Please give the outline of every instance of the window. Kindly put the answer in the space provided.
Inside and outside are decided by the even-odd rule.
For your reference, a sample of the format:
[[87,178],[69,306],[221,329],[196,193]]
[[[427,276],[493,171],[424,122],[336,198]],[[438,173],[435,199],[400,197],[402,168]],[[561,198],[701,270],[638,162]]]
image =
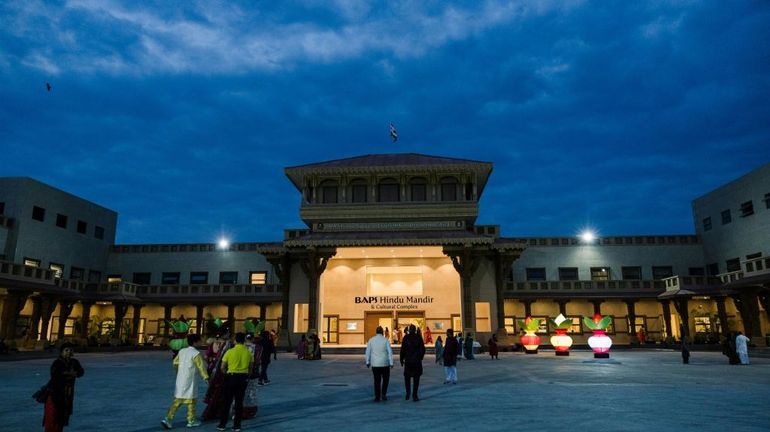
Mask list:
[[506,332],[506,334],[510,335],[514,335],[516,334],[515,329],[515,319],[516,318],[507,316],[505,317],[504,318],[504,325]]
[[5,202],[0,202],[0,215],[3,215],[4,213],[5,206]]
[[66,229],[67,227],[68,217],[65,215],[61,214],[57,214],[56,222],[56,226],[62,228]]
[[53,263],[49,263],[49,270],[50,270],[54,273],[54,277],[57,278],[61,278],[63,274],[64,266],[63,264]]
[[705,269],[702,267],[690,267],[688,270],[688,275],[691,276],[704,276],[705,274]]
[[32,219],[43,222],[45,218],[45,209],[41,207],[35,206],[33,206],[32,217]]
[[472,201],[473,199],[473,184],[471,183],[466,183],[465,188],[465,200],[468,201]]
[[137,273],[133,273],[132,282],[133,284],[149,285],[151,280],[151,273],[147,272],[141,272]]
[[423,178],[412,178],[409,183],[410,191],[410,197],[411,201],[427,201],[427,181]]
[[308,330],[308,320],[309,304],[304,304],[296,303],[294,310],[294,324],[293,329],[295,333],[306,333]]
[[653,279],[657,280],[667,278],[673,276],[673,268],[670,266],[653,266],[652,269]]
[[526,277],[528,281],[546,281],[546,275],[545,268],[526,268]]
[[622,280],[642,280],[642,272],[641,267],[622,267]]
[[339,343],[339,315],[324,315],[323,319],[324,321],[323,332],[323,342],[328,343]]
[[738,258],[734,258],[732,259],[726,260],[726,268],[727,272],[732,272],[739,271],[741,270],[740,263],[740,259]]
[[112,274],[107,276],[107,282],[111,284],[116,283],[121,283],[122,281],[122,275],[118,274]]
[[71,267],[70,275],[70,279],[75,280],[83,280],[85,275],[85,270],[82,268],[76,267],[72,266],[74,267]]
[[253,285],[265,285],[266,283],[266,272],[258,272],[252,271],[254,272],[250,272],[250,284]]
[[[766,193],[764,196],[764,199],[766,206],[767,209],[770,209],[770,193]],[[0,214],[2,214],[2,206],[0,206]],[[1,202],[0,204],[2,204]]]
[[475,302],[476,326],[476,332],[491,332],[491,322],[490,303],[486,302]]
[[332,181],[326,181],[320,184],[321,194],[321,202],[326,204],[338,202],[338,188],[336,183]]
[[234,271],[230,271],[226,272],[220,272],[219,281],[220,284],[237,284],[237,279],[238,273]]
[[453,177],[443,177],[440,182],[441,197],[441,201],[458,201],[458,184],[457,180]]
[[731,213],[730,209],[728,209],[721,212],[722,226],[731,222]]
[[717,276],[720,272],[718,263],[713,263],[708,265],[707,266],[707,274],[710,276]]
[[703,230],[706,231],[710,231],[712,228],[712,222],[711,217],[708,217],[703,219]]
[[101,272],[99,271],[89,270],[88,282],[93,283],[99,283],[101,280]]
[[94,237],[98,239],[103,239],[104,237],[104,228],[99,226],[95,226],[94,231]]
[[574,281],[579,280],[578,268],[574,267],[559,267],[559,280],[566,281]]
[[746,217],[754,214],[753,201],[748,201],[741,204],[741,215],[742,217]]
[[699,333],[711,333],[712,329],[710,318],[709,316],[701,316],[699,317],[694,317],[695,330],[696,334]]
[[609,269],[605,267],[591,267],[591,281],[605,281],[609,280]]
[[351,203],[367,203],[367,192],[368,188],[365,180],[361,179],[357,179],[350,182],[351,194]]
[[207,284],[208,282],[208,272],[191,272],[190,275],[190,284]]
[[395,179],[391,178],[387,178],[380,181],[378,185],[378,202],[396,202],[400,201],[399,185]]
[[82,234],[86,234],[87,230],[87,224],[85,221],[79,220],[77,222],[77,232]]
[[28,267],[36,267],[34,268],[40,267],[41,260],[30,258],[25,257],[24,260],[24,265]]
[[161,284],[166,285],[175,285],[179,284],[180,280],[180,273],[178,272],[162,272]]
[[746,255],[746,259],[749,260],[760,258],[762,257],[762,252],[755,252],[757,253],[748,254]]

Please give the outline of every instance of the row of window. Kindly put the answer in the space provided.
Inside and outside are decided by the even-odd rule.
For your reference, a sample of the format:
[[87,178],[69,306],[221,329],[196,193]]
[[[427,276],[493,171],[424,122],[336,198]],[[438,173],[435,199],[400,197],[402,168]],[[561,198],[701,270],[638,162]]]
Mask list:
[[[621,280],[642,280],[642,266],[625,266],[621,268]],[[531,281],[547,281],[546,267],[529,267],[525,269],[526,273],[526,280]],[[564,281],[576,281],[581,280],[579,276],[579,269],[576,267],[558,267],[559,280]],[[595,281],[607,281],[611,279],[610,267],[590,267],[590,280]],[[653,279],[657,280],[667,278],[673,276],[673,268],[670,266],[653,266],[652,271]],[[700,272],[702,276],[703,268],[691,268],[691,272]]]
[[[754,214],[754,208],[753,201],[749,200],[741,204],[740,209],[741,217],[747,217]],[[726,225],[732,222],[732,213],[731,209],[727,209],[721,212],[721,224]],[[703,231],[710,231],[713,226],[711,216],[702,219]],[[770,209],[770,193],[766,193],[764,199],[766,209]]]
[[[74,266],[70,266],[70,278],[68,279],[84,281],[86,280],[86,269]],[[64,264],[50,262],[48,269],[53,272],[55,278],[62,278],[64,274],[65,268]],[[90,270],[88,273],[87,281],[93,283],[100,283],[102,273],[100,271]],[[33,258],[25,257],[23,261],[25,266],[39,268],[41,267],[41,260]]]
[[[231,285],[238,284],[238,271],[223,271],[219,272],[218,283],[221,284]],[[181,282],[181,272],[162,272],[161,277],[161,285],[179,285]],[[189,284],[193,285],[202,284],[209,284],[209,272],[190,272],[189,280]],[[249,284],[254,285],[266,285],[267,273],[263,271],[249,271]],[[132,284],[150,285],[151,281],[152,273],[148,272],[135,272],[132,276]],[[122,275],[111,275],[107,277],[109,283],[117,283],[122,281]]]
[[[44,222],[46,215],[46,211],[44,208],[37,206],[33,206],[32,213],[32,219],[37,221]],[[60,228],[67,229],[69,222],[69,216],[57,212],[56,217],[55,225]],[[88,230],[88,222],[78,219],[75,225],[77,233],[83,234],[87,234]],[[94,224],[93,236],[98,239],[104,239],[104,228]]]
[[[350,182],[345,189],[347,202],[352,203],[366,203],[372,197],[377,202],[389,202],[410,201],[422,202],[430,200],[428,192],[430,185],[426,178],[417,177],[409,180],[405,190],[406,196],[401,195],[401,186],[396,178],[386,178],[379,181],[374,190],[377,194],[373,197],[369,196],[369,186],[365,179],[356,179]],[[325,180],[318,185],[317,195],[313,202],[313,187],[308,184],[307,189],[306,201],[319,203],[330,204],[341,202],[340,187],[336,180]],[[455,177],[444,177],[439,181],[437,194],[440,201],[458,201],[462,196],[461,185]],[[473,183],[467,183],[464,188],[465,200],[469,201],[473,200]]]

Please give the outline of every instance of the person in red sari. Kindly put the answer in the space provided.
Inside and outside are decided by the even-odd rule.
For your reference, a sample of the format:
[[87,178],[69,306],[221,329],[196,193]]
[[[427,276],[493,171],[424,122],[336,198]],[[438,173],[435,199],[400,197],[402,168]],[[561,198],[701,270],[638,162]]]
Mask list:
[[207,371],[210,377],[209,384],[204,400],[207,405],[201,417],[203,421],[219,419],[222,408],[224,396],[224,387],[225,375],[220,371],[221,360],[225,352],[232,346],[229,340],[229,335],[225,329],[222,333],[216,335],[215,339],[211,342],[206,352],[207,366]]
[[50,371],[51,378],[49,384],[50,393],[44,407],[43,427],[45,432],[62,432],[64,427],[68,425],[73,409],[75,379],[83,376],[84,370],[77,359],[73,359],[73,345],[65,343],[60,346],[60,356],[52,363]]

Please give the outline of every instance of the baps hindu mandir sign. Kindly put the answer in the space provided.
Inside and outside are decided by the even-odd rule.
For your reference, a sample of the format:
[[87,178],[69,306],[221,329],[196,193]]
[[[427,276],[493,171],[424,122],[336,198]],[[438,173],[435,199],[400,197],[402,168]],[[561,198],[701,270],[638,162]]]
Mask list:
[[370,309],[384,310],[395,309],[403,310],[416,309],[421,305],[429,304],[433,303],[434,299],[432,296],[356,296],[353,301],[357,304],[362,304],[369,305]]

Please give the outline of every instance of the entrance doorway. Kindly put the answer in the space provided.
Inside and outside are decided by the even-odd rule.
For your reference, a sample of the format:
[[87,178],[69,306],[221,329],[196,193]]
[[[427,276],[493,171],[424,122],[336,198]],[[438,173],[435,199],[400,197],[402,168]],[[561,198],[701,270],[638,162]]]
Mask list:
[[379,325],[384,329],[387,327],[390,331],[393,327],[393,317],[391,312],[365,312],[364,339],[364,343],[367,343],[369,339],[376,334],[376,329]]
[[411,312],[397,312],[397,327],[401,330],[402,334],[402,338],[405,333],[404,330],[405,327],[413,324],[422,333],[425,331],[426,322],[425,321],[425,311],[419,311],[415,312],[413,311]]

